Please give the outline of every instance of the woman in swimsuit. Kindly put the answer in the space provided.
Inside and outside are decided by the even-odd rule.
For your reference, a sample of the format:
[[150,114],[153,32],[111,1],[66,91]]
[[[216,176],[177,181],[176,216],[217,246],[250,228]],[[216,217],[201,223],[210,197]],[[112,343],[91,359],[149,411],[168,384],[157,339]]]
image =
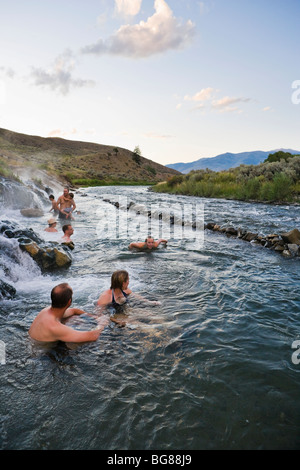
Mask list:
[[123,270],[120,270],[113,273],[111,277],[111,286],[108,290],[101,294],[97,302],[97,306],[105,306],[110,305],[114,307],[119,307],[125,303],[126,303],[128,296],[133,292],[128,288],[129,282],[129,275],[127,271]]
[[[134,293],[128,288],[129,284],[129,275],[127,271],[123,270],[118,270],[113,273],[111,277],[111,287],[107,290],[101,294],[97,302],[97,306],[102,310],[108,307],[112,307],[118,312],[122,311],[122,308],[126,303],[130,295],[136,299],[145,302],[149,305],[160,305],[160,302],[154,301],[150,301]],[[122,326],[125,326],[125,322],[117,319],[112,316],[111,315],[110,320]]]

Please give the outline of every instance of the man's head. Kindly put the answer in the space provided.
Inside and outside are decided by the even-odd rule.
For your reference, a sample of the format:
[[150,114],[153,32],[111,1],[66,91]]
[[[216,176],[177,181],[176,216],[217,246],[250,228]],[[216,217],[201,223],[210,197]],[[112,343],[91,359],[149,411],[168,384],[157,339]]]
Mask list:
[[65,197],[68,197],[69,195],[69,190],[66,186],[63,190],[63,193]]
[[62,308],[67,307],[71,304],[73,292],[71,287],[66,283],[61,283],[53,288],[51,292],[51,304],[52,308]]
[[152,249],[154,245],[154,239],[151,237],[147,237],[149,238],[146,238],[145,242],[148,249]]
[[74,231],[72,225],[70,224],[67,224],[63,225],[62,229],[64,233],[64,234],[69,236],[73,234]]

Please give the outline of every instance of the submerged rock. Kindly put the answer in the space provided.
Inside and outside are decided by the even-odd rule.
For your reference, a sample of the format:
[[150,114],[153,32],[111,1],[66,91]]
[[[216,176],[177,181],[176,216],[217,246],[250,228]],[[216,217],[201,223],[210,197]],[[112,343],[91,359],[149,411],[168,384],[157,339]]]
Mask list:
[[0,280],[0,299],[10,299],[14,297],[16,293],[16,289],[12,286],[2,280]]

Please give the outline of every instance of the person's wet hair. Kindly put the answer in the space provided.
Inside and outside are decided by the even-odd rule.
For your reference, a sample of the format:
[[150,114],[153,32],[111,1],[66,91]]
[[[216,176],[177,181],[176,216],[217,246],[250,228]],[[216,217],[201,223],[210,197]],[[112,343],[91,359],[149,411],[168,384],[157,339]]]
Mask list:
[[61,283],[53,288],[51,292],[51,304],[53,308],[61,308],[65,307],[68,303],[70,299],[72,299],[73,292],[70,286],[66,283]]
[[71,224],[65,224],[67,225],[63,225],[62,229],[64,233],[65,233],[68,228],[71,227]]
[[111,289],[118,289],[116,288],[122,289],[123,283],[127,281],[129,276],[128,272],[124,270],[118,270],[113,273],[111,277]]

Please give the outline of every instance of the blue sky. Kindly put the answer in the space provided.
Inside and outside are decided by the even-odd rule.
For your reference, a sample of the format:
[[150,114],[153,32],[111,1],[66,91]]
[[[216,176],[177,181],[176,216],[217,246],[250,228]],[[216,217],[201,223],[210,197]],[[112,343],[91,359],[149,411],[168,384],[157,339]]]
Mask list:
[[27,134],[88,141],[122,147],[132,150],[138,145],[145,157],[165,165],[178,162],[189,162],[203,157],[213,157],[221,153],[286,148],[300,150],[300,103],[299,32],[300,0],[70,0],[0,0],[0,127]]

